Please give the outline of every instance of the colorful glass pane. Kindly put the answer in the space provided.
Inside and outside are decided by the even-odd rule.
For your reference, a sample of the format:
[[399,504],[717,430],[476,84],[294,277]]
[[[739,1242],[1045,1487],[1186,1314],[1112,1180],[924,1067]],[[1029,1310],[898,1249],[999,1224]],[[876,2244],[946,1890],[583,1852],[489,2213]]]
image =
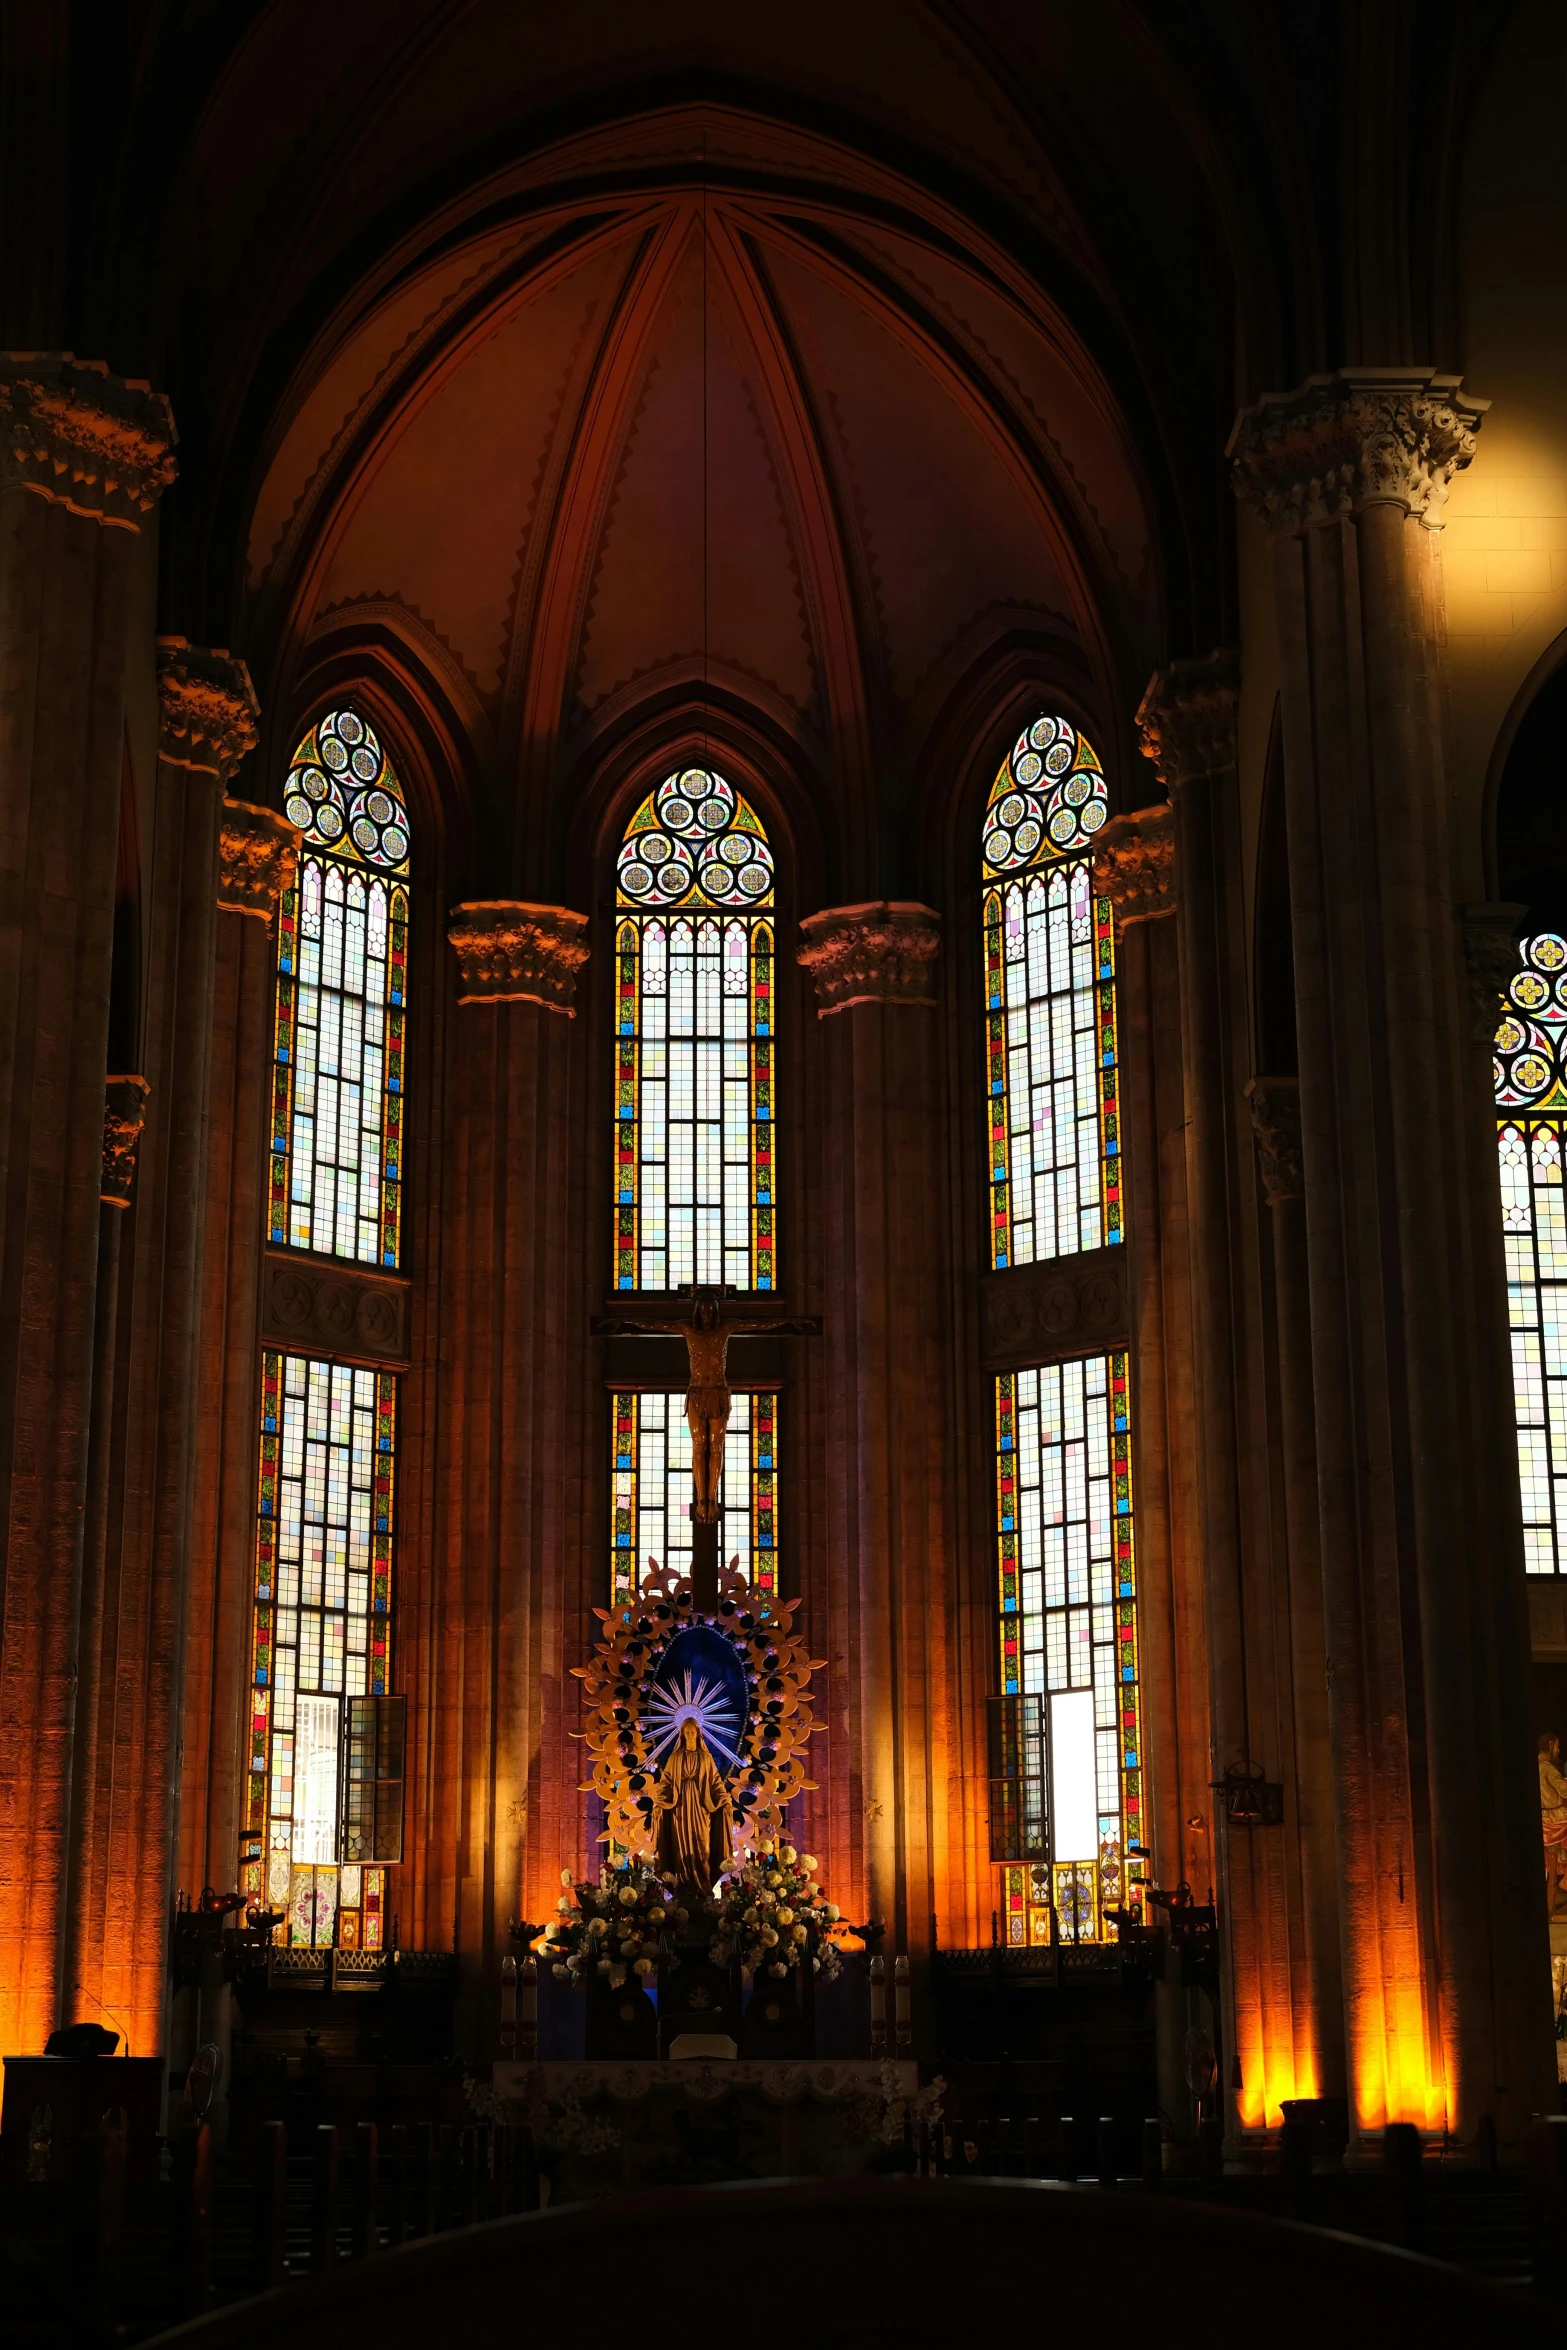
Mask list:
[[1533,1575],[1562,1574],[1567,1533],[1567,1210],[1563,1187],[1564,1130],[1567,1126],[1567,940],[1546,931],[1521,942],[1520,967],[1509,984],[1495,1038],[1494,1078],[1498,1111],[1498,1143],[1526,1568]]
[[1112,1908],[1140,1909],[1144,1813],[1131,1474],[1128,1357],[1117,1353],[1002,1375],[996,1382],[996,1512],[1002,1691],[1040,1693],[1046,1698],[1051,1862],[1005,1870],[1001,1896],[1009,1939],[1113,1940]]
[[408,893],[408,825],[399,785],[374,732],[346,709],[324,717],[299,746],[285,792],[286,812],[306,833],[295,882],[283,895],[279,919],[268,1231],[273,1243],[392,1268],[399,1262],[403,1161]]
[[726,1283],[741,1291],[775,1288],[774,935],[769,919],[683,914],[674,918],[621,916],[617,931],[617,1051],[615,1165],[615,1282],[620,1289],[666,1290],[699,1283]]
[[269,1350],[264,1351],[246,1833],[250,1848],[244,1890],[289,1913],[289,1936],[316,1935],[338,1912],[339,1796],[344,1697],[388,1694],[394,1529],[397,1381],[393,1375]]
[[[691,1570],[691,1444],[683,1391],[666,1392],[617,1392],[612,1399],[612,1456],[611,1605],[631,1599],[650,1564],[688,1578]],[[719,1556],[725,1567],[733,1566],[757,1592],[776,1594],[778,1549],[777,1466],[778,1397],[774,1392],[735,1392],[732,1402],[719,1495]]]
[[1123,1236],[1112,910],[1108,901],[1093,894],[1089,860],[1075,857],[987,889],[984,903],[991,1262],[998,1270],[1120,1242]]

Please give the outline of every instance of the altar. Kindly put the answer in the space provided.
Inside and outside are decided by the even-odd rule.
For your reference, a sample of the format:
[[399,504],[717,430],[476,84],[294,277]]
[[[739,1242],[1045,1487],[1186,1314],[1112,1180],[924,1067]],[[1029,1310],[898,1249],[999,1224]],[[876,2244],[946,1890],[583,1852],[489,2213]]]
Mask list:
[[530,2129],[550,2202],[578,2201],[634,2188],[784,2177],[838,2178],[911,2169],[918,2157],[921,2127],[936,2116],[939,2089],[921,2091],[915,2062],[902,2060],[693,2060],[633,2062],[497,2062],[483,2108],[491,2119]]

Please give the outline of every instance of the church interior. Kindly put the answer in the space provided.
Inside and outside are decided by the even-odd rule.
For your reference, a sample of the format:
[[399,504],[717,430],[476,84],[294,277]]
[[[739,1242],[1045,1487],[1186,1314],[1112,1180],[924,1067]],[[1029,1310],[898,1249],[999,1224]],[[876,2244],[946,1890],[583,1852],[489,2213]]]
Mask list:
[[312,2310],[411,2340],[464,2293],[482,2322],[569,2322],[607,2228],[632,2266],[727,2203],[825,2278],[824,2340],[905,2339],[933,2246],[990,2278],[991,2312],[1096,2321],[1198,2271],[1320,2336],[1350,2305],[1438,2340],[1529,2340],[1567,2285],[1567,408],[1567,192],[1559,167],[1567,14],[1547,0],[607,1],[7,1],[0,47],[0,2319],[31,2345],[136,2341],[193,2318],[230,2346]]

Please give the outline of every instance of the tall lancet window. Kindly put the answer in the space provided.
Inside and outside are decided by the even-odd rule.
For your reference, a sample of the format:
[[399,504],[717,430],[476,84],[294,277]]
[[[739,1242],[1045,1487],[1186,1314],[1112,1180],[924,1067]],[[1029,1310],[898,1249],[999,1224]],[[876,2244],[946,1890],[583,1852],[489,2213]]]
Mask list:
[[[667,777],[641,804],[627,829],[617,860],[613,1276],[618,1291],[673,1291],[698,1283],[769,1293],[778,1285],[774,865],[764,828],[745,798],[719,773],[690,767]],[[630,1596],[649,1560],[684,1573],[690,1563],[690,1444],[681,1392],[620,1391],[613,1396],[611,1587],[617,1600]],[[760,1392],[734,1398],[720,1496],[720,1555],[759,1589],[776,1590],[776,1393]]]
[[1563,1188],[1564,1133],[1567,1129],[1567,939],[1544,931],[1522,942],[1521,968],[1510,981],[1506,1014],[1496,1032],[1494,1066],[1521,1487],[1527,1570],[1536,1576],[1567,1573],[1567,1209]]
[[325,715],[299,744],[288,775],[284,811],[305,834],[296,882],[280,905],[268,1230],[271,1242],[392,1269],[400,1262],[409,848],[409,826],[401,786],[372,727],[352,709]]
[[[1113,1940],[1115,1909],[1140,1906],[1144,1801],[1132,1505],[1130,1360],[1124,1349],[1084,1356],[1070,1341],[993,1377],[999,1694],[991,1703],[991,1855],[1000,1866],[999,1903],[1010,1945]],[[1091,744],[1064,718],[1042,713],[1022,733],[992,786],[982,831],[990,1258],[997,1274],[1121,1243],[1123,1237],[1112,906],[1094,890],[1091,845],[1108,812],[1104,776]]]
[[1103,773],[1090,743],[1062,717],[1041,714],[1023,733],[994,780],[986,813],[982,846],[988,1037],[987,1073],[990,1144],[991,1263],[1000,1270],[1122,1241],[1112,916],[1109,903],[1094,895],[1089,848],[1108,811]]

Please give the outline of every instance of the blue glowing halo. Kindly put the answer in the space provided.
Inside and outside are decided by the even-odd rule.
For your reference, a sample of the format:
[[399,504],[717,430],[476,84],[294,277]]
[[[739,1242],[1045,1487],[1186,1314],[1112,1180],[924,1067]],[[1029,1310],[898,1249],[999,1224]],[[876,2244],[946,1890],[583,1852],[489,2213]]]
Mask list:
[[745,1734],[751,1711],[745,1667],[732,1642],[706,1623],[696,1622],[675,1633],[664,1650],[641,1710],[648,1758],[660,1767],[686,1720],[693,1719],[725,1777],[745,1764]]

